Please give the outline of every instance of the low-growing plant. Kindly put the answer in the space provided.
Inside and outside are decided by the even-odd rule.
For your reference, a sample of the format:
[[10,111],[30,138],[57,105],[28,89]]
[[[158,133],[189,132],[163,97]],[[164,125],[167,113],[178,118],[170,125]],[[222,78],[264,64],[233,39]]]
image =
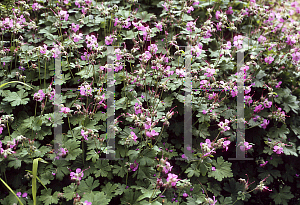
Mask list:
[[227,204],[297,204],[299,196],[299,165],[298,160],[300,131],[299,102],[299,21],[293,20],[292,15],[300,13],[300,6],[297,2],[283,1],[239,1],[217,0],[206,1],[190,0],[155,0],[151,1],[119,0],[100,2],[92,0],[34,1],[20,1],[0,5],[1,15],[0,109],[2,113],[0,120],[0,165],[1,169],[0,204],[9,204],[121,204],[162,205],[171,204]]

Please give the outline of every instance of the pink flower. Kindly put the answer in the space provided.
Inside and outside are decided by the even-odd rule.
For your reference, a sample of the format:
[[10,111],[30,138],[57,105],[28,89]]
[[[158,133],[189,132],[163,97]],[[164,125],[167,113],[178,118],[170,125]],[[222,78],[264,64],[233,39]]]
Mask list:
[[135,133],[132,131],[131,133],[131,137],[132,136],[134,141],[136,142],[137,137]]
[[223,148],[226,148],[226,152],[228,149],[228,145],[229,147],[230,142],[231,141],[227,140],[223,142]]
[[189,21],[191,22],[189,22],[186,24],[187,28],[188,31],[193,32],[191,31],[195,30],[195,22]]
[[258,112],[263,110],[264,108],[261,104],[257,106],[256,106],[254,110],[254,112]]
[[87,139],[88,136],[84,130],[82,128],[81,130],[81,134],[84,138],[84,139],[88,141],[88,137]]
[[21,192],[17,192],[16,195],[19,197],[21,197],[22,192],[21,194]]
[[76,33],[79,29],[79,24],[76,24],[72,23],[71,29]]
[[[0,134],[2,134],[3,128],[4,127],[0,127]],[[1,142],[1,144],[2,144],[2,143]]]
[[148,46],[148,50],[153,54],[155,54],[157,52],[158,48],[156,44],[150,44],[152,45]]
[[185,77],[185,70],[183,69],[176,69],[176,74],[180,77]]
[[219,20],[220,11],[216,11],[215,17],[217,17],[215,18]]
[[214,167],[212,167],[212,171],[215,171],[217,169]]
[[269,56],[264,59],[266,63],[271,64],[274,60],[274,58],[270,56]]
[[264,162],[266,163],[260,164],[260,167],[264,167],[268,162],[269,161]]
[[136,161],[136,159],[133,164],[130,164],[130,168],[132,171],[136,171],[137,170],[139,165]]
[[92,205],[92,202],[88,202],[87,200],[82,204],[85,205]]
[[274,150],[273,150],[276,154],[280,154],[283,153],[283,148],[276,145],[274,146]]
[[106,36],[105,39],[105,44],[108,45],[112,44],[114,40],[113,36],[111,34],[110,36]]
[[269,120],[264,119],[263,123],[261,125],[263,129],[266,129],[266,127],[269,123]]
[[279,88],[282,83],[282,81],[279,81],[277,85],[274,87]]
[[156,28],[161,31],[162,31],[162,24],[160,22],[158,23],[155,22]]
[[239,36],[235,36],[234,39],[234,46],[235,46],[239,49],[241,49],[242,48],[243,40],[244,37],[241,35],[237,35]]
[[202,111],[203,114],[207,114],[207,111],[205,110]]
[[169,185],[171,183],[172,186],[176,186],[176,182],[180,180],[178,178],[177,180],[178,176],[176,174],[168,173],[167,182]]
[[187,13],[191,13],[191,11],[195,11],[194,10],[193,6],[190,6],[187,11]]
[[150,131],[152,132],[147,131],[146,134],[147,137],[151,138],[160,134],[158,133],[154,130]]
[[232,14],[233,12],[232,7],[229,7],[227,11],[226,10],[226,14]]
[[292,54],[293,60],[293,61],[298,62],[300,59],[300,52],[297,52]]
[[64,11],[62,9],[59,13],[60,20],[62,20],[63,17],[65,21],[67,21],[69,16],[70,15],[66,12],[68,11]]
[[252,145],[248,145],[250,144],[248,142],[244,142],[244,146],[240,146],[241,151],[246,151],[250,149],[251,149]]
[[185,198],[189,196],[188,195],[185,191],[183,194],[183,198],[184,196]]
[[121,22],[117,19],[119,18],[115,18],[115,21],[114,26],[116,27],[118,24],[119,23]]
[[40,102],[45,98],[45,93],[44,95],[43,90],[39,90],[37,94],[36,92],[34,95],[34,99],[37,101],[41,101]]
[[70,112],[70,108],[66,107],[61,107],[61,111],[58,112],[65,113],[66,114]]
[[83,171],[82,173],[80,168],[77,168],[76,171],[76,173],[72,172],[70,174],[71,180],[73,180],[80,181],[83,176],[84,176]]
[[162,173],[163,171],[166,175],[168,172],[171,172],[173,166],[172,165],[171,167],[169,162],[166,162],[165,167],[164,165],[163,170]]
[[83,34],[81,33],[77,34],[79,35],[74,34],[72,35],[74,43],[75,42],[77,42],[82,39]]

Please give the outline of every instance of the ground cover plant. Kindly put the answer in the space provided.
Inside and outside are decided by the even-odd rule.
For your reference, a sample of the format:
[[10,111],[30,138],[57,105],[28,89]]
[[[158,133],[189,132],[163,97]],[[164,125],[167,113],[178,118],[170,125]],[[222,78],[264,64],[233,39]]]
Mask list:
[[[300,4],[293,1],[215,1],[129,0],[101,1],[80,0],[40,1],[11,1],[0,5],[1,10],[0,115],[0,204],[85,204],[137,204],[146,205],[189,204],[222,204],[226,205],[259,204],[299,204],[300,173],[298,156],[300,149],[299,82],[300,38],[299,21],[291,16],[300,14]],[[187,78],[191,78],[192,142],[186,146],[185,127],[187,100]],[[237,98],[241,95],[238,83],[242,73],[243,80],[244,119],[238,118]],[[115,99],[113,126],[107,126],[110,106],[111,99]],[[236,144],[239,123],[244,124],[245,132],[242,143]],[[245,157],[254,160],[232,160],[240,150],[246,153]],[[243,66],[238,68],[238,53],[243,53]],[[113,84],[116,88],[114,93],[107,92]],[[114,133],[115,139],[111,138],[109,133]]]

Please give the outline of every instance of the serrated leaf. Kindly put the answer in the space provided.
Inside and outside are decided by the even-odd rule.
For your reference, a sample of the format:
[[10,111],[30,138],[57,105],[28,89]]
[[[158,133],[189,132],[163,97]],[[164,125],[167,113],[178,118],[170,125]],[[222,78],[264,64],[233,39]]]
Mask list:
[[69,186],[65,187],[63,187],[64,196],[67,201],[72,200],[74,198],[74,194],[76,194],[76,192],[75,192],[77,188],[78,187],[74,185],[76,184],[74,183],[70,184]]
[[94,171],[95,176],[97,177],[101,176],[103,177],[107,177],[108,173],[111,171],[111,167],[112,167],[108,162],[107,160],[98,160],[95,165],[95,168],[98,169]]
[[100,185],[99,180],[94,180],[93,177],[89,176],[86,180],[81,180],[80,185],[79,184],[78,188],[82,193],[86,192],[84,193],[90,193],[96,188]]
[[276,189],[274,189],[272,194],[270,194],[270,196],[273,200],[274,198],[275,204],[279,204],[288,205],[288,201],[294,197],[294,196],[290,191],[291,187],[289,186],[283,186],[285,187],[280,186],[279,191],[278,193]]
[[224,160],[222,156],[217,158],[217,161],[215,160],[214,159],[212,163],[215,167],[215,171],[211,171],[208,173],[208,177],[213,177],[219,181],[222,181],[223,178],[233,177],[233,172],[232,174],[231,167],[232,163],[226,162]]
[[103,188],[102,187],[102,192],[104,192],[106,194],[107,198],[111,198],[110,199],[114,197],[114,193],[118,186],[117,184],[111,184],[109,181],[108,184],[107,182]]
[[44,205],[57,204],[58,202],[58,198],[57,196],[58,192],[55,192],[52,196],[52,193],[51,195],[52,189],[48,188],[47,190],[43,189],[45,190],[41,190],[41,197],[40,195],[39,200],[43,202]]
[[27,98],[24,97],[28,96],[28,93],[23,90],[19,90],[18,92],[14,92],[8,93],[10,94],[3,99],[5,101],[11,102],[10,103],[11,105],[15,107],[16,106],[22,105],[26,105],[29,101],[31,99]]
[[188,173],[188,178],[190,178],[195,175],[197,177],[201,176],[200,175],[200,172],[197,168],[197,167],[196,163],[194,163],[190,166],[192,167],[190,167],[184,172],[187,173]]

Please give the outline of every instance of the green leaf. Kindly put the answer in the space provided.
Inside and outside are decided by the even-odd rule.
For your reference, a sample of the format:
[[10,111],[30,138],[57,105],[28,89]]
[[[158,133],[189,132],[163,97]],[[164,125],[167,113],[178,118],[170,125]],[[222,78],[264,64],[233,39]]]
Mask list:
[[297,97],[292,95],[288,95],[287,97],[284,97],[283,104],[284,108],[283,108],[286,112],[287,114],[290,110],[291,108],[293,111],[294,112],[297,114],[299,113],[295,110],[298,110],[299,108],[298,103],[299,105],[299,101],[297,101]]
[[124,177],[127,172],[127,169],[125,167],[125,162],[120,162],[119,161],[119,165],[121,163],[121,166],[115,165],[113,170],[113,174],[116,174],[121,177]]
[[231,172],[231,167],[232,163],[226,162],[224,160],[222,156],[217,158],[217,161],[215,160],[214,159],[212,163],[215,167],[215,171],[211,171],[208,173],[208,177],[213,177],[219,181],[222,181],[223,178],[232,177],[233,177],[232,170]]
[[221,196],[219,200],[221,205],[229,205],[233,203],[231,202],[233,202],[231,197],[228,197],[224,198],[224,196]]
[[91,192],[93,193],[88,193],[84,194],[82,198],[81,197],[81,202],[83,202],[87,200],[88,202],[92,202],[93,205],[95,204],[96,205],[105,205],[109,204],[110,200],[110,199],[107,198],[107,194],[106,196],[103,192]]
[[103,177],[107,177],[111,170],[111,166],[112,167],[107,160],[97,160],[96,164],[95,165],[96,171],[95,169],[94,173],[96,177],[102,176]]
[[86,180],[81,180],[79,187],[78,185],[78,190],[82,191],[80,192],[83,193],[90,193],[96,188],[100,185],[99,180],[96,180],[94,181],[93,177],[89,176]]
[[115,192],[115,190],[116,190],[118,186],[117,184],[113,184],[113,186],[109,181],[108,184],[107,182],[103,188],[102,187],[102,192],[103,192],[105,193],[107,198],[112,199],[114,196],[113,192]]
[[16,159],[13,160],[8,163],[8,167],[14,167],[14,169],[18,169],[22,166],[21,165],[22,160]]
[[290,192],[291,187],[290,186],[286,186],[282,187],[282,184],[279,189],[279,191],[278,193],[276,189],[274,189],[272,194],[270,194],[270,196],[273,200],[274,198],[275,204],[279,204],[288,205],[288,203],[287,202],[295,196]]
[[75,192],[77,188],[78,187],[74,185],[76,184],[74,183],[70,184],[69,186],[65,187],[63,187],[64,196],[67,201],[69,201],[73,199],[75,194],[77,193]]
[[190,166],[192,167],[190,167],[184,172],[187,173],[188,173],[188,178],[190,178],[195,175],[197,177],[201,176],[200,175],[200,170],[197,169],[197,165],[198,164],[194,163]]
[[11,103],[11,105],[15,107],[16,106],[21,105],[19,104],[26,105],[29,101],[31,99],[27,98],[24,97],[28,96],[28,93],[23,90],[19,90],[17,93],[15,92],[8,93],[10,94],[2,100],[7,101]]
[[138,197],[137,201],[140,201],[145,198],[150,198],[152,196],[152,200],[154,197],[155,199],[157,195],[161,193],[160,189],[159,191],[158,189],[153,197],[152,195],[153,193],[153,189],[147,189],[143,187],[139,187],[136,189],[140,189],[143,194],[142,195]]
[[48,188],[50,189],[45,190],[41,190],[41,197],[40,195],[39,200],[43,202],[44,205],[57,204],[58,202],[58,196],[57,198],[58,192],[55,192],[52,196],[52,193],[51,195],[52,189]]
[[58,180],[61,181],[66,174],[67,176],[70,172],[68,168],[66,168],[70,166],[70,162],[69,162],[65,160],[56,160],[52,163],[56,166],[57,166],[57,171],[56,175],[55,175]]
[[284,124],[280,127],[282,128],[275,127],[271,127],[267,134],[267,136],[273,138],[273,139],[280,138],[284,140],[288,139],[287,138],[287,136],[285,135],[289,134],[290,130],[289,132],[289,129],[288,129],[286,124]]

